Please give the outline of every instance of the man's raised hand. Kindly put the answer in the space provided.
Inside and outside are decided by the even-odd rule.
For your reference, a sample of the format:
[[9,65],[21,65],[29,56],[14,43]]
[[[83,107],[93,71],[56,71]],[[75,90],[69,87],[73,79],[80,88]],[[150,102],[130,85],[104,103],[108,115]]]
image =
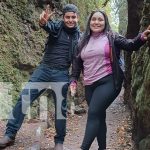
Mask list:
[[39,22],[40,26],[44,26],[47,22],[49,20],[50,20],[55,12],[53,10],[52,12],[49,5],[47,5],[46,10],[43,11],[40,15],[40,17]]

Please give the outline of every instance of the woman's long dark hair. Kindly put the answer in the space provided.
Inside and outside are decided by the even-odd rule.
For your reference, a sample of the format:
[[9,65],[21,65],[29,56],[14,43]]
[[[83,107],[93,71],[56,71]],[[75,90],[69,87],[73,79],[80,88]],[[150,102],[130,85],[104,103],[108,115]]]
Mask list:
[[111,31],[110,25],[108,19],[108,18],[105,12],[104,12],[100,10],[95,10],[97,11],[92,11],[88,18],[88,19],[85,31],[82,36],[80,41],[78,45],[78,49],[80,53],[81,51],[86,44],[87,46],[87,44],[89,40],[91,35],[90,24],[91,19],[93,15],[97,12],[99,12],[103,14],[105,21],[105,27],[103,31],[105,34],[110,31]]

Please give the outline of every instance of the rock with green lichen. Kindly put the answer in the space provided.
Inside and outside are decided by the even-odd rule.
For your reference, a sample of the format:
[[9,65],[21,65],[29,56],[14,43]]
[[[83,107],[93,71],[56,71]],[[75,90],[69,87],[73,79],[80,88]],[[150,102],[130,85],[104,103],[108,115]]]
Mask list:
[[[135,138],[139,144],[139,146],[140,150],[146,150],[150,149],[150,145],[147,143],[150,143],[150,139],[148,135],[150,135],[150,46],[149,48],[150,43],[147,42],[140,50],[140,51],[136,53],[136,51],[132,56],[133,63],[132,70],[132,103],[133,115],[134,129],[135,133],[134,134]],[[150,22],[150,17],[149,19],[150,11],[150,4],[148,0],[144,2],[143,16],[141,22],[141,30],[142,30],[146,29]]]

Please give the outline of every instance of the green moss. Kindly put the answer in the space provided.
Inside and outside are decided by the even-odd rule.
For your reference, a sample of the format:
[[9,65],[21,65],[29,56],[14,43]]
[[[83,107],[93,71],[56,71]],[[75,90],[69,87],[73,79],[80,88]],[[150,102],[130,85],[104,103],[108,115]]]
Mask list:
[[19,68],[22,69],[16,68],[17,64],[29,64],[29,65],[34,67],[38,64],[41,59],[43,49],[45,40],[45,32],[42,31],[38,26],[39,12],[35,10],[35,6],[28,0],[20,0],[22,1],[14,0],[5,0],[0,7],[0,26],[1,24],[0,31],[0,40],[1,38],[0,47],[1,51],[0,52],[0,82],[10,82],[13,84],[13,88],[11,91],[11,93],[13,97],[13,101],[15,101],[18,96],[18,94],[20,91],[22,82],[23,82],[27,81],[29,77],[29,73],[27,71],[23,71],[23,68]]
[[[133,54],[135,56],[131,57],[133,58],[132,75],[132,97],[133,105],[136,111],[136,120],[140,120],[141,121],[137,122],[137,126],[134,128],[140,129],[136,131],[138,132],[136,133],[135,134],[139,137],[135,137],[141,139],[145,136],[146,137],[149,133],[150,135],[150,96],[149,92],[150,86],[150,60],[149,49],[146,44],[144,47],[142,47],[139,53]],[[140,142],[140,150],[144,150],[148,147],[148,143],[147,140],[144,139],[144,140]]]

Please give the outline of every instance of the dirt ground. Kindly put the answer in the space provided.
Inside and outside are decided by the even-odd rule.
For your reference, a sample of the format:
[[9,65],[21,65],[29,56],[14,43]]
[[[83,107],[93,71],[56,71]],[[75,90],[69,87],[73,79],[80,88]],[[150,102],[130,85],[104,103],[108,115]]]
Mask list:
[[[107,128],[108,126],[107,133],[107,150],[135,150],[133,140],[132,142],[131,135],[131,129],[132,129],[129,109],[123,103],[123,99],[122,92],[109,108],[107,111]],[[46,124],[45,122],[36,121],[32,122],[24,123],[17,135],[15,145],[5,149],[6,150],[37,150],[31,147],[40,140],[41,147],[41,150],[50,150],[54,145],[53,141],[53,137],[55,133],[55,131],[52,127],[48,129],[45,128]],[[81,114],[83,115],[68,116],[67,123],[67,134],[64,145],[65,146],[65,150],[80,150],[80,145],[82,141],[83,138],[86,121],[87,115],[85,114]],[[5,129],[6,122],[0,121],[0,137],[3,136]],[[39,126],[41,126],[43,131],[41,137],[37,137],[36,132]],[[96,139],[92,145],[91,150],[97,150],[98,148]]]

